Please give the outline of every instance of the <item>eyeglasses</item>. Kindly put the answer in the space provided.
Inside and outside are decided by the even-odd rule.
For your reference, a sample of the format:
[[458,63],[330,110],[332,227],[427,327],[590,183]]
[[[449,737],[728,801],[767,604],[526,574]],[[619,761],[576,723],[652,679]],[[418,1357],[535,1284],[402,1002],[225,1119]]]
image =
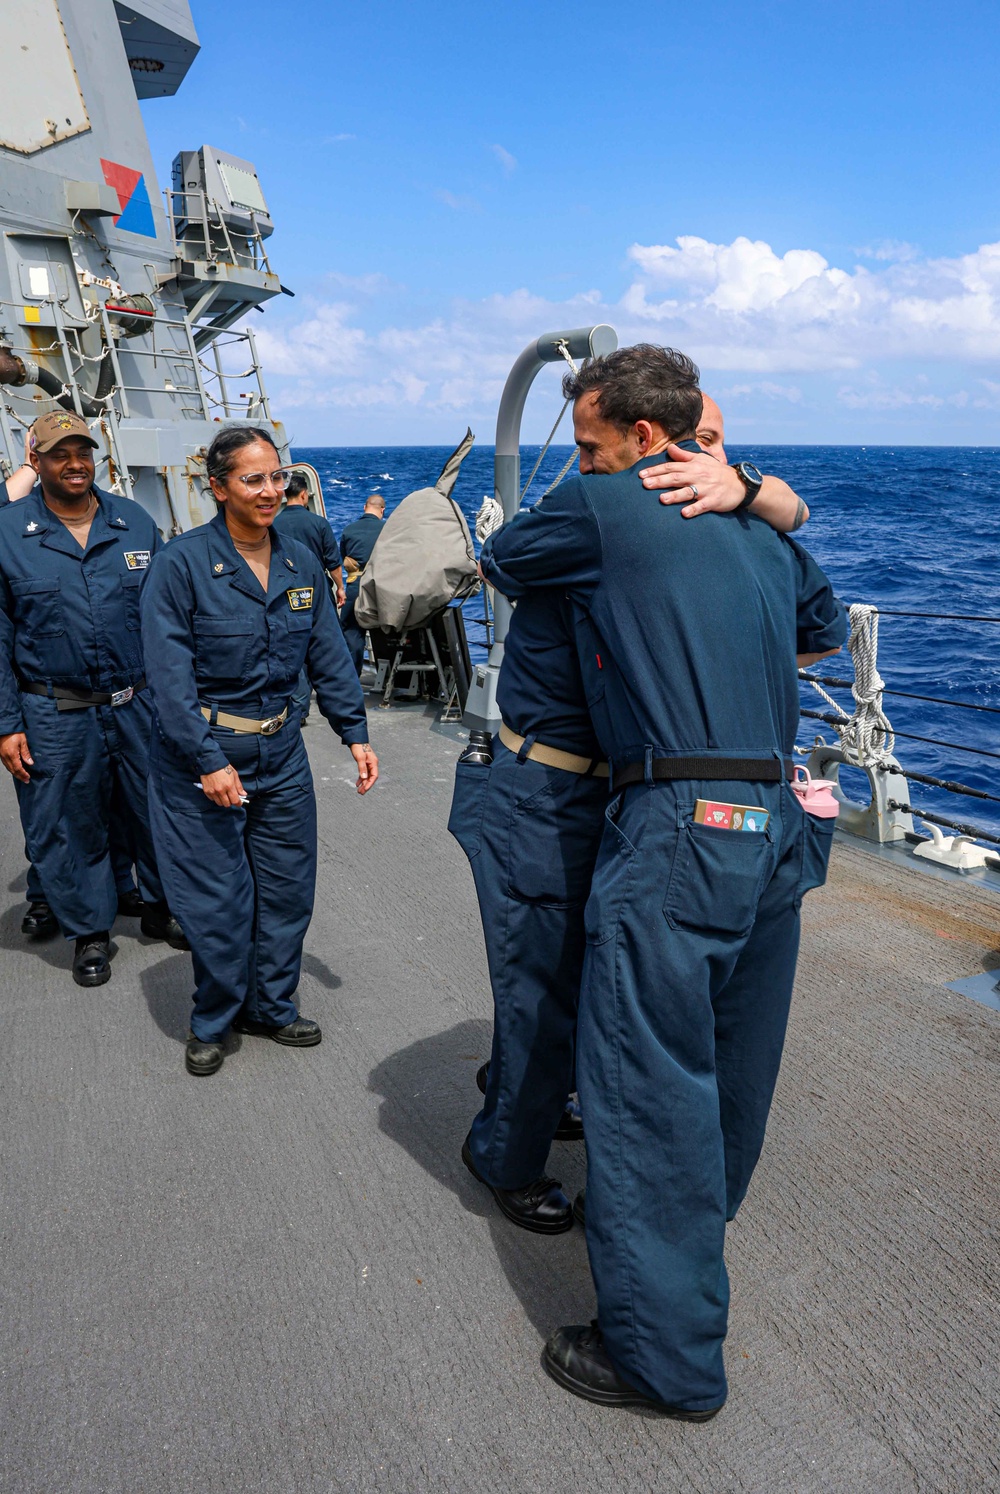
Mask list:
[[270,481],[275,489],[284,490],[292,475],[292,471],[288,469],[278,469],[270,473],[253,473],[240,475],[239,479],[251,495],[261,493],[266,482]]

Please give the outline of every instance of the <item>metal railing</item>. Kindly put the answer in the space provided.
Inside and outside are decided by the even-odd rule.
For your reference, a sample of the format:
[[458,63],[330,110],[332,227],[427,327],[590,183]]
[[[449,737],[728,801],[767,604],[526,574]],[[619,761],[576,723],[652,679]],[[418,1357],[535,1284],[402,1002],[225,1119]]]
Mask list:
[[[897,769],[876,761],[866,765],[870,770],[883,775],[899,771],[908,782],[917,783],[956,797],[1000,805],[1000,794],[963,782],[948,771],[946,754],[958,752],[981,760],[983,766],[1000,761],[1000,751],[984,746],[950,740],[952,733],[928,735],[899,728],[892,728],[895,739],[914,742],[935,749],[937,757],[945,760],[940,772],[920,772],[902,765]],[[988,843],[992,846],[1000,845],[1000,834],[982,825],[954,819],[931,809],[890,797],[886,802],[889,809]],[[990,717],[1000,716],[1000,706],[962,700],[886,686],[880,691],[883,695],[928,705],[948,711],[975,712]],[[1000,624],[999,616],[921,612],[875,607],[879,618],[899,617],[950,623]],[[853,691],[855,682],[839,675],[820,675],[814,668],[799,671],[800,681],[838,691]],[[845,726],[844,718],[829,711],[814,710],[800,705],[800,717],[821,722],[837,728]]]
[[246,235],[232,232],[221,205],[208,198],[202,189],[192,190],[168,188],[163,192],[174,248],[179,257],[207,263],[225,263],[241,268],[270,273],[270,267],[262,236],[257,226],[256,215],[248,209],[253,231]]
[[[57,392],[40,394],[37,385],[0,386],[0,433],[8,472],[19,464],[21,448],[12,431],[16,427],[23,429],[67,397],[80,416],[98,404],[117,483],[130,492],[132,480],[119,438],[118,426],[135,415],[128,396],[143,395],[154,409],[158,400],[165,402],[161,418],[212,421],[216,416],[271,419],[270,406],[254,337],[251,330],[219,332],[212,342],[214,367],[208,366],[198,352],[188,316],[153,315],[145,320],[141,332],[127,338],[116,338],[112,318],[103,302],[92,308],[92,323],[68,326],[60,301],[50,298],[39,304],[51,309],[53,326],[43,329],[51,335],[43,343],[37,331],[31,340],[19,319],[23,312],[22,304],[0,301],[0,319],[4,324],[1,342],[22,360],[39,363],[63,382]],[[161,386],[142,380],[143,359],[171,370]],[[102,348],[96,356],[85,352],[82,338],[94,324],[101,328]],[[104,360],[111,361],[112,377],[107,394],[98,398],[94,392]],[[246,349],[249,365],[226,372],[223,355]],[[130,380],[128,359],[135,360],[136,372]],[[232,386],[250,383],[250,389]]]

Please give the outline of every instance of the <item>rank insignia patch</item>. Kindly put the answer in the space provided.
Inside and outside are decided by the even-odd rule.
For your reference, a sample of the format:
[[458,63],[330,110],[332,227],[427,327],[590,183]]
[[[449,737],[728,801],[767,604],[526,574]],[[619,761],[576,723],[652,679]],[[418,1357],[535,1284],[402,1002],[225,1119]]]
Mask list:
[[131,570],[146,569],[150,565],[150,551],[144,550],[142,551],[124,552],[124,558],[129,569]]
[[286,593],[292,610],[307,610],[312,608],[314,588],[310,587],[289,589]]

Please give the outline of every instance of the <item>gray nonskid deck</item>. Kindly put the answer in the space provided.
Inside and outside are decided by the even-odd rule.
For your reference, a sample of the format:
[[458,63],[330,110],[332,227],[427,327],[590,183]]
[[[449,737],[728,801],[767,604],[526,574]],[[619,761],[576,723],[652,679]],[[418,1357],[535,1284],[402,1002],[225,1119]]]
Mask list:
[[[388,1491],[760,1491],[966,1491],[1000,1487],[995,1435],[1000,1345],[996,1227],[1000,1015],[943,988],[946,981],[981,971],[997,944],[999,901],[983,891],[934,881],[838,844],[829,888],[809,899],[788,1048],[763,1161],[727,1246],[733,1286],[727,1409],[703,1428],[594,1408],[559,1391],[538,1367],[543,1336],[594,1311],[582,1230],[548,1240],[513,1229],[462,1166],[458,1149],[478,1102],[474,1071],[488,1052],[491,1007],[468,865],[445,830],[456,744],[421,709],[371,712],[385,779],[365,802],[353,793],[349,756],[315,715],[306,733],[320,797],[320,889],[306,953],[300,1005],[324,1024],[324,1044],[299,1053],[247,1038],[213,1080],[189,1079],[181,1061],[191,994],[188,957],[138,939],[136,922],[119,923],[112,983],[93,992],[74,987],[64,942],[27,949],[19,933],[25,871],[12,790],[2,797],[0,898],[6,1018],[0,1056],[4,1159],[0,1249],[0,1488],[13,1494]],[[550,1165],[571,1191],[584,1183],[583,1148],[557,1144]]]

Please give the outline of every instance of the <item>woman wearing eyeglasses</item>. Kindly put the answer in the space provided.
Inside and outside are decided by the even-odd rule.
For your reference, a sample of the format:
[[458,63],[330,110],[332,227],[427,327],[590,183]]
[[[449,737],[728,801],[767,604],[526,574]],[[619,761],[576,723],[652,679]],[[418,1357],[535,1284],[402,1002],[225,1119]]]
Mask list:
[[357,790],[364,795],[378,778],[377,758],[368,744],[364,699],[319,563],[308,549],[271,529],[288,476],[266,430],[235,426],[217,434],[207,454],[207,472],[220,511],[211,522],[172,540],[150,566],[141,598],[145,672],[157,718],[150,758],[150,817],[165,894],[191,945],[196,991],[185,1065],[191,1074],[213,1074],[223,1065],[223,1042],[230,1027],[302,1048],[321,1041],[319,1024],[299,1016],[295,998],[304,936],[311,917],[316,871],[316,813],[312,777],[296,713],[288,707],[304,664],[323,713],[358,763]]

